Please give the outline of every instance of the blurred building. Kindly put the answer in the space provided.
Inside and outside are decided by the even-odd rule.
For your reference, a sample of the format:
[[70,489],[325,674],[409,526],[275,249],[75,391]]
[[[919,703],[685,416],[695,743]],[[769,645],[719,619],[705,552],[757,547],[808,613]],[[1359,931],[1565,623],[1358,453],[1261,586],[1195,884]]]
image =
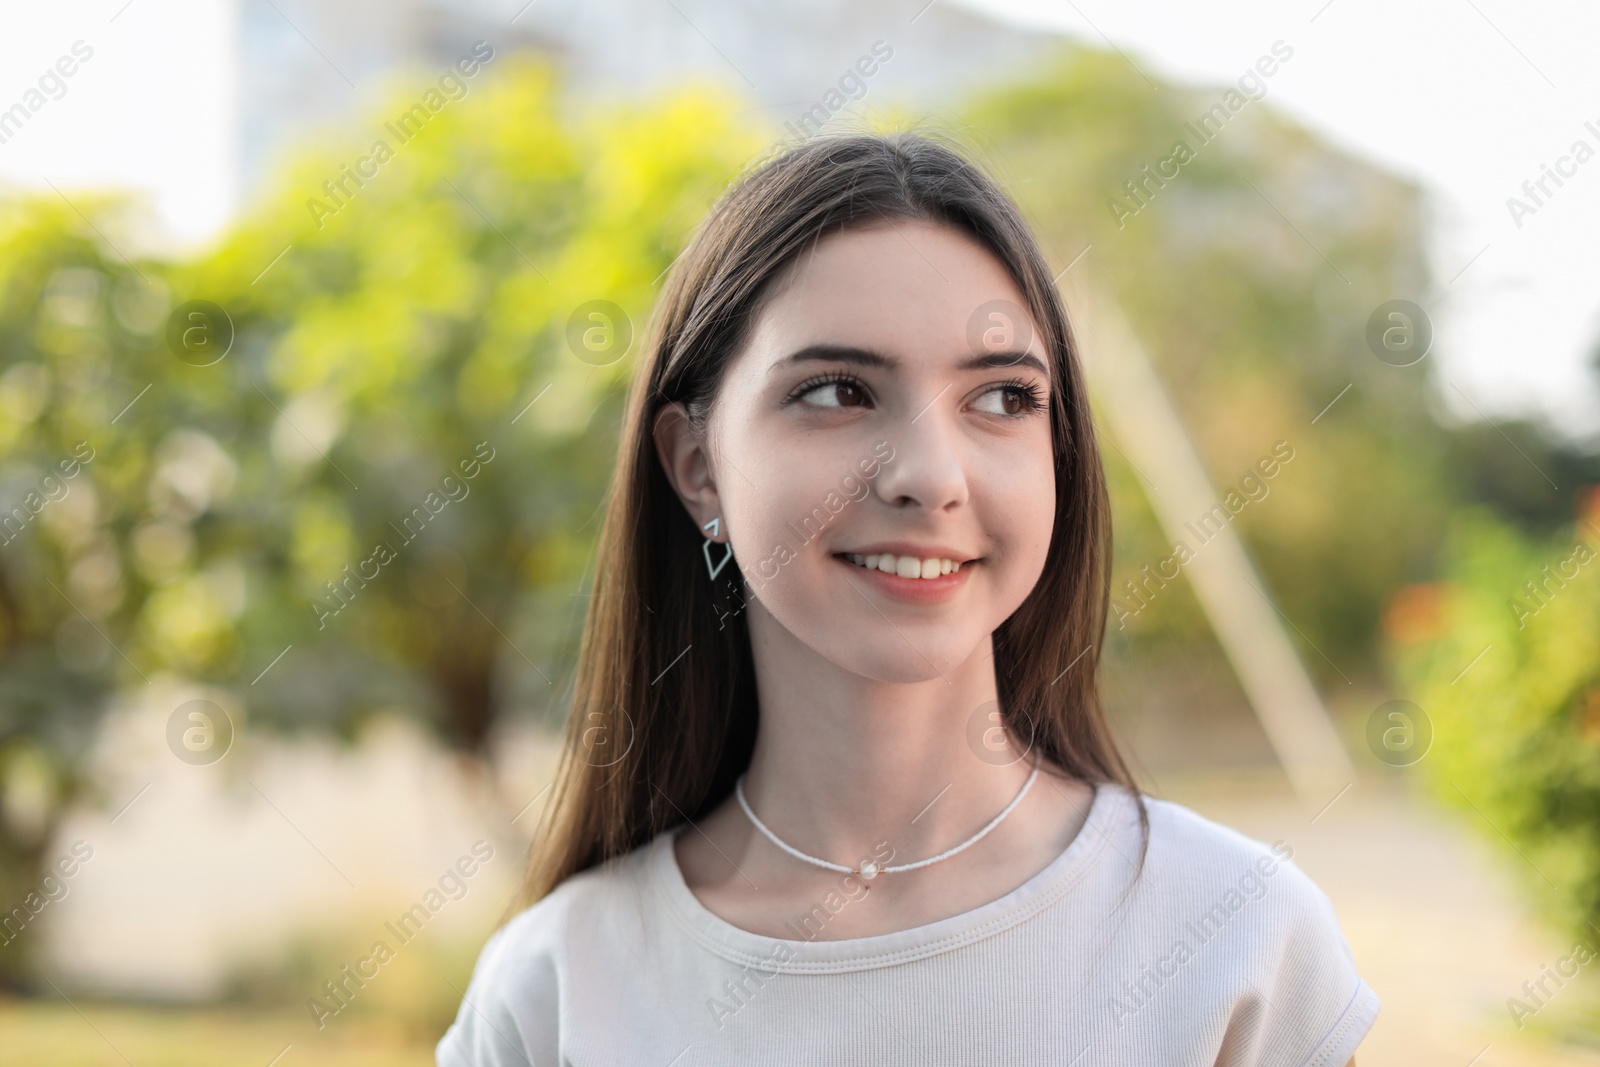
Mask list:
[[[270,178],[273,163],[317,127],[354,121],[382,98],[384,87],[414,71],[420,77],[452,63],[480,39],[497,50],[544,54],[559,65],[573,100],[642,96],[687,79],[712,80],[746,96],[752,108],[769,114],[775,132],[818,105],[843,100],[839,114],[894,98],[931,112],[979,83],[1012,75],[1059,42],[1047,33],[1011,27],[945,0],[779,0],[755,5],[715,0],[403,0],[356,0],[331,6],[302,0],[240,0],[240,171],[245,198]],[[862,57],[872,57],[870,77],[851,76]]]

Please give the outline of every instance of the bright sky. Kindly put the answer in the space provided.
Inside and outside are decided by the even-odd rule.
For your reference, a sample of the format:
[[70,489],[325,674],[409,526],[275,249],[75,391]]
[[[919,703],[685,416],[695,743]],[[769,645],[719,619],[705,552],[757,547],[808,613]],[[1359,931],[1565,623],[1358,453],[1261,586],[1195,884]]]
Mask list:
[[78,41],[93,54],[63,81],[66,92],[46,93],[46,102],[0,148],[0,181],[38,186],[51,183],[74,202],[82,189],[114,186],[148,191],[165,223],[181,238],[195,240],[211,235],[227,222],[234,207],[237,95],[235,62],[238,14],[231,0],[90,0],[85,3],[6,5],[6,32],[0,35],[0,113],[19,103]]
[[[1018,24],[1055,27],[1098,46],[1109,41],[1151,77],[1216,84],[1233,81],[1279,38],[1295,50],[1271,81],[1266,100],[1358,156],[1413,178],[1434,194],[1437,211],[1433,256],[1438,293],[1408,294],[1432,314],[1451,408],[1466,417],[1538,406],[1571,430],[1600,431],[1600,398],[1585,377],[1584,362],[1600,337],[1600,76],[1589,50],[1600,37],[1600,5],[1516,5],[1508,0],[1408,0],[1404,5],[1368,0],[1218,0],[1203,5],[1184,0],[965,0]],[[65,82],[65,93],[49,101],[0,148],[0,180],[58,186],[69,198],[88,185],[147,188],[159,213],[179,237],[200,241],[225,225],[236,205],[237,11],[225,0],[92,0],[74,5],[30,5],[7,11],[8,33],[0,36],[0,112],[18,102],[77,40],[94,51]],[[1518,226],[1505,204],[1548,165],[1570,172]],[[1568,154],[1580,139],[1597,155],[1580,164]]]

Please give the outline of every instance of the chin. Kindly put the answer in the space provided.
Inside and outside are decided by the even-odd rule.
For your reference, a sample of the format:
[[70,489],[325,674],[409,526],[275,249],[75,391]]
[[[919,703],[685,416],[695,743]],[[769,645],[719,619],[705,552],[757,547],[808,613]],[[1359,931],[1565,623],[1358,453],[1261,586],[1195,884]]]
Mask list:
[[923,640],[913,631],[902,626],[899,634],[878,617],[875,624],[870,620],[858,624],[861,628],[852,634],[836,621],[810,646],[820,655],[843,670],[874,681],[892,684],[911,684],[943,679],[972,657],[982,643],[980,635],[956,635],[946,630],[940,633],[937,640]]

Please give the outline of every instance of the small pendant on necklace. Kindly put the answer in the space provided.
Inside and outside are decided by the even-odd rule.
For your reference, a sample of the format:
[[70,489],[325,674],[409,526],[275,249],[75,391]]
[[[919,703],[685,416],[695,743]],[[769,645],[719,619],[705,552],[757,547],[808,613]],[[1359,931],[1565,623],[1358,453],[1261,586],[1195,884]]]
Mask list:
[[871,880],[879,873],[880,869],[877,863],[872,861],[868,861],[861,864],[858,870],[859,875],[864,879]]

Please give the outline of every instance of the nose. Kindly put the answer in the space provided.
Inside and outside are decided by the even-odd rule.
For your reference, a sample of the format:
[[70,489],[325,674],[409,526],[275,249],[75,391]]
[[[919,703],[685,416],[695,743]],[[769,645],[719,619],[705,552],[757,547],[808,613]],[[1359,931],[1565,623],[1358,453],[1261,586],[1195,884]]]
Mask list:
[[888,437],[895,450],[894,459],[884,464],[876,483],[876,496],[898,509],[920,508],[930,513],[956,509],[967,504],[969,493],[959,432],[948,416],[939,410],[937,403],[932,403],[918,415],[911,416]]

